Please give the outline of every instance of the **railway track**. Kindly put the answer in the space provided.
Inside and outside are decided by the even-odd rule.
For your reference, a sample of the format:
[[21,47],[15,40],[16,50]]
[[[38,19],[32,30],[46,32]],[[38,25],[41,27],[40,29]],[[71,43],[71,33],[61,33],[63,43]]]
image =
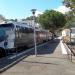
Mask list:
[[[3,58],[1,59],[0,60],[0,65],[1,63],[0,68],[0,73],[4,72],[6,70],[12,66],[16,64],[24,58],[30,55],[34,54],[34,47],[29,49],[28,49],[19,53],[14,54]],[[37,46],[38,47],[44,46],[49,42],[46,42],[44,43]]]

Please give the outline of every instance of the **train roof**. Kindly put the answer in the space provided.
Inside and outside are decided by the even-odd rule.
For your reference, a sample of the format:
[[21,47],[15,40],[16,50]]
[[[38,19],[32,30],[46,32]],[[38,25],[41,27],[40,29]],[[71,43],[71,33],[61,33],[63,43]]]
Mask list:
[[32,28],[32,26],[27,24],[27,23],[16,22],[12,23],[17,26],[23,27]]
[[[0,24],[0,27],[5,27],[10,28],[19,27],[30,28],[34,29],[35,28],[31,25],[26,24],[28,23],[15,22],[14,23],[10,23]],[[48,30],[37,28],[39,27],[35,27],[36,31],[40,31],[49,32]]]
[[14,23],[10,23],[0,24],[0,27],[12,27],[10,28],[14,27],[12,28],[17,27],[23,27],[32,28],[34,28],[30,26],[25,23],[21,23],[17,22],[17,24],[15,21]]

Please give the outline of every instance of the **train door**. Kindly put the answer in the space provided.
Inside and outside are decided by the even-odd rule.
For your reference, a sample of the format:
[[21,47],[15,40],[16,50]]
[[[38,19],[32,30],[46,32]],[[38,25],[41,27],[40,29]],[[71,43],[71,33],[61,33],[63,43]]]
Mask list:
[[15,30],[11,28],[7,28],[6,31],[7,39],[4,41],[8,42],[7,47],[7,48],[12,49],[10,48],[14,48],[15,35]]

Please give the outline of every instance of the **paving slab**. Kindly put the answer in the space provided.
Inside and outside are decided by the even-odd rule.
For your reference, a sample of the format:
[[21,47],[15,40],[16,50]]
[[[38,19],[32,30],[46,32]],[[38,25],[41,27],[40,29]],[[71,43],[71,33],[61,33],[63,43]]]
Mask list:
[[18,63],[4,72],[0,74],[1,75],[75,75],[75,63],[70,62],[67,58],[67,56],[62,54],[61,48],[59,40],[58,40],[54,42],[50,42],[46,44],[45,45],[38,48],[38,52],[36,53],[38,53],[37,58],[34,54],[34,52],[30,52],[32,53],[26,58],[22,60]]

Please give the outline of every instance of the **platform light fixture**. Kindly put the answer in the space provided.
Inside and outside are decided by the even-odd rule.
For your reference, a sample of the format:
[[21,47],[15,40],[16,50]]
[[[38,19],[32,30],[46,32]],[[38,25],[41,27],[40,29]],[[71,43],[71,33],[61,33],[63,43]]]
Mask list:
[[34,32],[34,38],[35,50],[35,56],[37,56],[37,50],[36,39],[36,34],[35,23],[35,15],[36,9],[32,9],[31,11],[33,16],[33,20]]

